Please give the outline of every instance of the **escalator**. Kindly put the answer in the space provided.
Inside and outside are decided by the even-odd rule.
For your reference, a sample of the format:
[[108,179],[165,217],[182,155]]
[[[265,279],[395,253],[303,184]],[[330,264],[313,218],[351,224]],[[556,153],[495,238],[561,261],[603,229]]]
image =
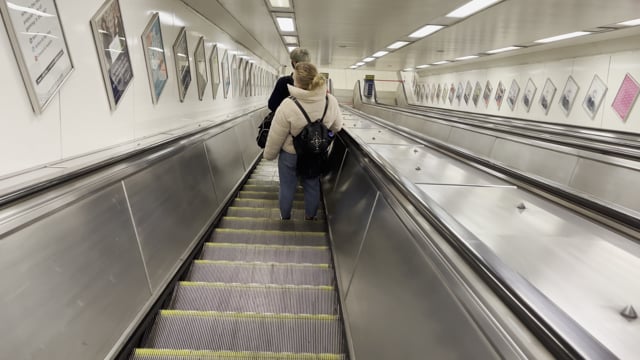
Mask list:
[[316,221],[305,221],[302,188],[297,191],[291,220],[281,221],[278,206],[278,173],[276,163],[263,160],[256,168],[229,208],[201,252],[199,259],[194,261],[184,280],[178,283],[168,307],[157,314],[155,321],[141,347],[134,350],[132,360],[215,359],[346,359],[346,348],[333,267],[326,230],[325,217],[322,208]]

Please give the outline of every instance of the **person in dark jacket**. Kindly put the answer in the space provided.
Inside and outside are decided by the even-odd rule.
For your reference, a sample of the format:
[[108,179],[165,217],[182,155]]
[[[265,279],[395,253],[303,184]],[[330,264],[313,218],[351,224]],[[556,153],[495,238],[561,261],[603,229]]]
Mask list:
[[[274,113],[283,100],[290,96],[287,85],[294,86],[293,73],[287,76],[284,76],[277,80],[275,87],[268,101],[268,108]],[[310,62],[309,50],[302,48],[296,48],[290,52],[290,56],[292,68],[295,69],[296,64],[302,62]]]

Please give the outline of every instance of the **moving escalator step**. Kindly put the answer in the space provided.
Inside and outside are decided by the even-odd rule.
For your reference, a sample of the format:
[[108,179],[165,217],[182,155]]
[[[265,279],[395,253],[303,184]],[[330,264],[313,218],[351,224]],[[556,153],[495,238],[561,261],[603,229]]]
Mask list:
[[256,352],[222,351],[194,350],[151,349],[136,349],[131,360],[346,360],[346,356],[342,354],[316,354],[294,353],[278,353]]
[[186,280],[193,282],[210,282],[233,283],[256,284],[299,285],[324,286],[331,286],[334,284],[333,275],[333,269],[327,265],[313,264],[292,264],[236,262],[218,261],[196,260],[192,266]]
[[332,286],[302,286],[259,284],[238,284],[181,282],[176,289],[171,306],[172,309],[187,310],[248,313],[248,312],[277,314],[281,313],[338,315],[338,302],[337,295]]
[[318,246],[327,245],[326,232],[297,232],[269,230],[219,229],[215,229],[210,239],[211,242],[234,243],[268,244],[279,245],[299,245]]
[[[279,187],[276,183],[276,185],[272,185],[264,184],[266,185],[252,184],[245,184],[242,189],[243,190],[252,191],[267,192],[271,192],[278,193],[279,191]],[[300,186],[296,188],[297,192],[302,193],[304,189]]]
[[344,352],[342,327],[339,317],[335,315],[287,314],[230,313],[206,311],[160,310],[148,340],[147,347],[165,349],[213,350],[234,351],[292,353],[331,354],[340,354]]
[[[259,217],[280,220],[280,210],[277,208],[263,208],[241,207],[236,207],[232,206],[227,209],[226,216],[237,217]],[[304,213],[304,209],[293,209],[292,211],[291,218],[295,220],[304,220],[305,215]],[[319,212],[316,217],[320,220],[324,220],[324,212]]]
[[[278,200],[253,199],[248,199],[236,198],[231,205],[233,207],[241,207],[264,208],[278,208],[279,204]],[[294,199],[293,205],[293,209],[304,209],[304,201],[295,201]]]
[[[239,199],[259,199],[274,200],[278,200],[278,196],[279,196],[278,192],[274,192],[270,191],[268,192],[240,190],[237,197]],[[294,200],[302,201],[305,195],[301,192],[297,192],[294,196]]]
[[289,263],[312,264],[329,264],[331,261],[331,255],[327,246],[293,246],[250,244],[226,243],[206,243],[202,254],[201,259],[206,260],[220,260],[233,261],[256,262],[274,262]]
[[277,179],[265,180],[261,180],[253,179],[249,178],[245,184],[245,185],[249,185],[268,186],[274,186],[279,187],[279,182]]
[[325,230],[325,223],[321,221],[289,220],[285,221],[273,219],[264,218],[234,217],[224,216],[219,223],[219,228],[249,229],[250,230],[277,230],[279,231],[320,232]]

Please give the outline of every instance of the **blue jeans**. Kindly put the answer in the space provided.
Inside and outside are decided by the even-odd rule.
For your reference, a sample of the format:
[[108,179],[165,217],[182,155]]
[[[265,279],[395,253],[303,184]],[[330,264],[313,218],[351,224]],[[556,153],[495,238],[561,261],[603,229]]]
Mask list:
[[[298,178],[296,172],[296,167],[297,155],[281,151],[278,160],[278,166],[280,186],[279,193],[279,205],[282,219],[290,219],[291,213],[295,193],[298,182]],[[306,217],[315,217],[319,206],[320,198],[320,184],[319,177],[313,178],[301,178],[304,192],[305,214]]]

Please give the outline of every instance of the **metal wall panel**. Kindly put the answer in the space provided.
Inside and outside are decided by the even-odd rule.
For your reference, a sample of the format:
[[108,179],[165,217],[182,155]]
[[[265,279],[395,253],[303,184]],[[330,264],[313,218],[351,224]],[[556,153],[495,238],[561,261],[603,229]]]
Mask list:
[[196,145],[175,156],[155,164],[151,167],[126,179],[125,184],[142,250],[153,290],[156,291],[174,267],[217,209],[219,203],[214,192],[211,176],[203,146]]
[[241,178],[245,171],[243,163],[244,162],[240,144],[238,144],[238,138],[234,129],[229,129],[206,141],[205,144],[207,154],[214,180],[215,191],[221,201],[226,197]]
[[[322,181],[321,182],[324,195],[330,195],[333,191],[336,182],[341,171],[342,167],[347,151],[346,147],[339,137],[334,140],[330,150],[328,162],[329,164],[329,173],[322,177]],[[327,211],[331,211],[334,209],[327,203]]]
[[436,122],[431,122],[433,121],[426,120],[420,132],[426,135],[439,140],[443,141],[447,141],[449,137],[452,130],[450,126]]
[[57,359],[103,359],[151,295],[142,260],[121,183],[117,183],[92,196],[71,204],[55,213],[13,233],[0,238],[0,342],[0,359],[12,359],[50,360]]
[[574,174],[570,182],[571,187],[584,192],[593,196],[620,205],[640,213],[640,192],[636,190],[640,181],[640,172],[635,169],[622,166],[617,166],[588,159],[580,159],[577,164]]
[[327,205],[330,209],[329,214],[329,225],[332,230],[332,234],[335,241],[334,246],[335,260],[338,273],[339,287],[344,299],[348,294],[349,282],[356,264],[357,256],[366,232],[372,208],[378,193],[373,184],[369,181],[367,176],[351,155],[347,155],[335,190],[327,195]]
[[477,155],[488,156],[491,152],[496,141],[496,137],[487,135],[464,129],[452,127],[450,136],[448,140],[450,144],[458,146],[468,150]]
[[258,127],[254,124],[258,118],[258,115],[264,112],[254,112],[243,121],[235,126],[237,136],[242,153],[243,161],[246,170],[250,167],[260,152],[262,150],[257,146],[256,139],[258,131]]
[[426,358],[435,359],[496,359],[500,358],[455,298],[431,264],[426,259],[410,234],[384,199],[380,198],[376,205],[370,227],[361,252],[346,302],[356,358],[369,360],[384,359],[422,360]]
[[575,155],[564,153],[527,144],[499,138],[496,142],[490,157],[511,167],[566,185],[569,183],[572,174],[578,160]]
[[368,144],[416,144],[416,142],[410,140],[405,137],[395,133],[393,131],[385,129],[346,129],[349,133],[359,138],[363,141]]

